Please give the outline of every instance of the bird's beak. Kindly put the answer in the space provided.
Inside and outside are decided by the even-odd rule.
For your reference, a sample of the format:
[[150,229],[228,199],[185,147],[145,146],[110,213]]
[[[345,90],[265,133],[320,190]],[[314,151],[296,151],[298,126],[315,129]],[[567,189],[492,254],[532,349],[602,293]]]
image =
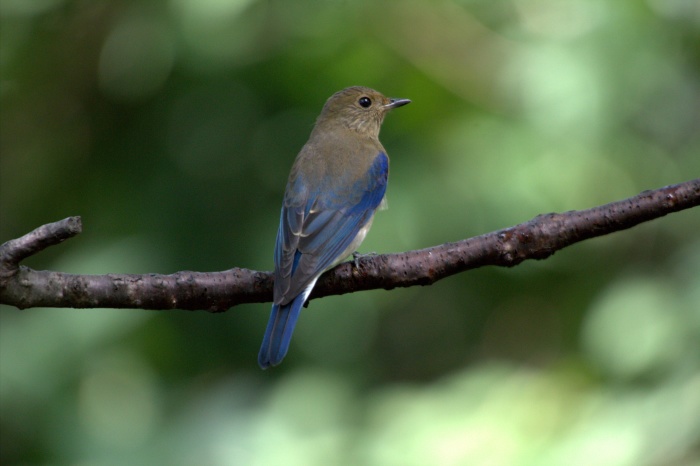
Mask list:
[[384,109],[389,110],[405,105],[411,102],[412,101],[408,99],[394,98],[390,98],[390,103],[383,106]]

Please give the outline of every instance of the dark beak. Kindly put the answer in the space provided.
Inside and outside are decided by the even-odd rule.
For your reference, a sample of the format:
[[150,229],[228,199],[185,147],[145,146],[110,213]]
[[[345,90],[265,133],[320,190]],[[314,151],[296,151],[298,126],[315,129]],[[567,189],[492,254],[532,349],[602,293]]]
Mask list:
[[411,100],[407,99],[395,98],[391,98],[389,104],[384,105],[384,108],[388,110],[403,106],[411,102]]

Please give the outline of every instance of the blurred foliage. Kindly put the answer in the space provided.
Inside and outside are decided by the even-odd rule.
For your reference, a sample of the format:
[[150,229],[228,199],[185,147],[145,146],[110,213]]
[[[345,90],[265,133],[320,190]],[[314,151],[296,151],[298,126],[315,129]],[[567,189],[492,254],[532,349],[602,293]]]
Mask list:
[[[188,0],[1,0],[0,5],[0,241],[70,215],[82,215],[86,232],[27,261],[28,266],[78,273],[206,271],[240,267],[270,270],[279,209],[288,170],[328,95],[358,83],[414,102],[386,120],[381,138],[393,159],[388,210],[377,216],[363,251],[393,252],[421,248],[517,224],[541,213],[586,208],[700,176],[700,7],[696,0],[603,1],[599,0],[324,1]],[[480,269],[422,288],[362,293],[313,301],[301,319],[288,357],[280,367],[262,373],[254,363],[270,307],[266,304],[242,306],[220,315],[177,311],[33,309],[21,312],[4,305],[0,313],[0,460],[1,464],[342,465],[695,465],[700,456],[700,215],[694,209],[566,249],[544,262],[530,262],[513,269]]]

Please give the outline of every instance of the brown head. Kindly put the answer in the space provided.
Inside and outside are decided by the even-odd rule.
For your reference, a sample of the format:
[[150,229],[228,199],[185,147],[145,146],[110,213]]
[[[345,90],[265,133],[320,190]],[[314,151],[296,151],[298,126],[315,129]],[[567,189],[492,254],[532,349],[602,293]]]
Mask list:
[[320,115],[317,120],[315,130],[331,130],[335,128],[345,128],[354,130],[373,138],[377,138],[385,115],[392,109],[405,105],[412,101],[405,99],[389,98],[370,88],[359,86],[353,86],[342,90],[331,96],[326,102]]

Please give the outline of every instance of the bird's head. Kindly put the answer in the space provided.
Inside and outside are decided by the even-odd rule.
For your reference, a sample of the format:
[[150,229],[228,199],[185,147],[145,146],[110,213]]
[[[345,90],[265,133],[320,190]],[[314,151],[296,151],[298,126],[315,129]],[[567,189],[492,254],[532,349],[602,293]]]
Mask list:
[[370,137],[378,137],[381,125],[385,115],[392,109],[405,105],[412,101],[406,99],[388,98],[377,91],[367,87],[355,86],[341,90],[330,97],[327,101],[317,121],[316,126],[344,127],[355,130]]

